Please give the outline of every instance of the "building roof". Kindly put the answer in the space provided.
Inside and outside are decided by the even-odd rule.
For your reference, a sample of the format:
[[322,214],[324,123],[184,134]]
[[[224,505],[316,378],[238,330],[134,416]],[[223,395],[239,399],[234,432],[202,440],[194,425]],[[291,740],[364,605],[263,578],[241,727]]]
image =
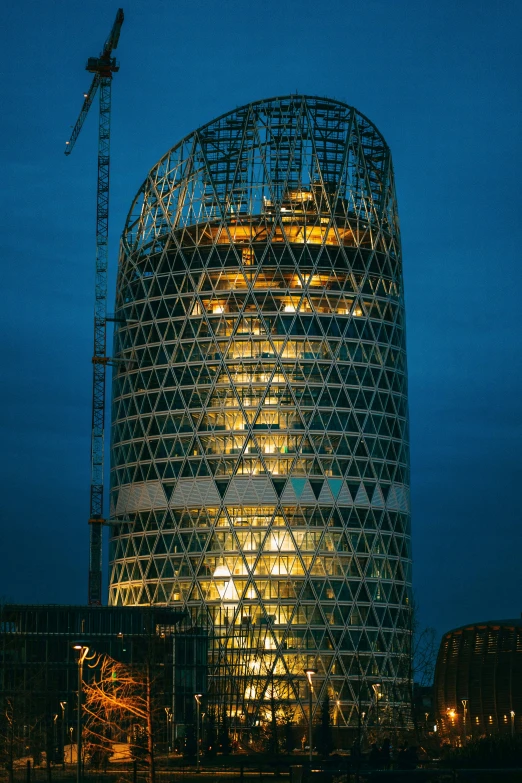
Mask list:
[[468,630],[487,627],[491,628],[508,627],[522,627],[522,618],[518,618],[514,619],[490,620],[479,622],[469,623],[459,627],[450,630],[444,633],[444,636]]

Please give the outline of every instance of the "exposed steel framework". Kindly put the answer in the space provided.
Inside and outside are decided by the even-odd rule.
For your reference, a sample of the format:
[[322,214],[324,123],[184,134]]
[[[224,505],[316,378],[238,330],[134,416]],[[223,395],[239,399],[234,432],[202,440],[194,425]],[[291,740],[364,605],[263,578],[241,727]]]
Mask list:
[[230,112],[188,135],[153,167],[133,203],[122,239],[116,303],[117,325],[114,353],[120,361],[113,385],[111,532],[110,603],[127,605],[183,603],[197,621],[208,618],[214,640],[211,663],[214,693],[228,700],[229,717],[245,728],[267,718],[274,704],[295,720],[306,721],[309,707],[305,669],[315,669],[313,710],[317,712],[326,694],[335,704],[335,724],[356,730],[408,722],[410,543],[406,365],[401,251],[391,154],[379,130],[352,106],[324,98],[291,95],[254,103]]
[[110,127],[112,75],[120,69],[112,53],[117,47],[124,16],[123,10],[119,9],[110,34],[99,57],[88,58],[86,70],[95,74],[70,139],[66,144],[65,155],[71,153],[96,94],[99,90],[98,161],[97,190],[95,291],[92,408],[91,458],[90,513],[89,517],[90,537],[88,600],[90,605],[102,605],[102,533],[104,521],[104,448],[106,381],[106,367],[111,361],[106,355],[107,291],[108,259],[110,148]]
[[442,639],[437,660],[434,686],[437,722],[440,734],[454,744],[463,744],[469,739],[497,733],[511,734],[522,732],[522,619],[477,623],[460,627],[445,634]]

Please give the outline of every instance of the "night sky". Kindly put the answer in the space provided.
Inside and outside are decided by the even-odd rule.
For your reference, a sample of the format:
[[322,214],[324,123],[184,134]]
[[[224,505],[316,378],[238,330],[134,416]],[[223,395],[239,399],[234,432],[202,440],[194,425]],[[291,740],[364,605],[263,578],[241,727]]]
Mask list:
[[[269,0],[253,3],[236,0],[124,0],[125,20],[117,53],[121,68],[113,83],[111,208],[111,279],[114,288],[118,242],[131,201],[150,167],[181,137],[220,114],[251,101],[295,92],[332,97],[354,105],[377,125],[391,147],[395,167],[403,243],[407,315],[410,395],[414,586],[422,624],[444,631],[467,622],[520,616],[522,610],[520,550],[522,348],[521,309],[522,58],[520,42],[521,0],[333,0]],[[89,461],[97,121],[97,103],[92,109],[71,157],[62,154],[92,77],[83,69],[88,56],[97,56],[111,28],[118,5],[104,0],[19,0],[3,7],[0,154],[2,169],[2,339],[1,428],[0,597],[14,602],[83,603],[87,598]]]

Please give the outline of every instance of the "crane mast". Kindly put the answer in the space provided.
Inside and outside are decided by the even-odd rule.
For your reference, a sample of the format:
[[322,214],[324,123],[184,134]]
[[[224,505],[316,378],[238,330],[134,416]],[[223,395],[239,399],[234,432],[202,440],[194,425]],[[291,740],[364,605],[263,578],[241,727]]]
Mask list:
[[120,69],[111,53],[117,46],[124,17],[123,10],[119,8],[110,34],[99,57],[92,57],[87,60],[86,70],[94,74],[90,89],[84,96],[84,103],[65,150],[66,156],[71,153],[97,92],[99,92],[98,151],[97,186],[95,284],[92,407],[91,456],[90,511],[89,517],[90,535],[88,605],[102,605],[102,532],[105,521],[103,512],[104,500],[104,444],[105,422],[106,369],[111,360],[106,354],[109,201],[111,88],[112,75]]

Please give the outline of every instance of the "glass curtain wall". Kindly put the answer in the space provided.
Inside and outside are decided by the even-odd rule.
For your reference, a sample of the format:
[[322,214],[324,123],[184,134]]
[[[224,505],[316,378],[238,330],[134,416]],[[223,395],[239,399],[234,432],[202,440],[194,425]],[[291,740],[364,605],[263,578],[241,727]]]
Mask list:
[[211,669],[215,691],[227,700],[229,716],[246,726],[266,717],[274,707],[294,720],[307,720],[306,668],[314,668],[314,711],[329,697],[337,727],[407,722],[410,622],[410,572],[409,471],[404,305],[399,231],[390,151],[378,130],[353,107],[331,100],[294,95],[250,104],[221,117],[187,136],[152,168],[132,206],[122,240],[116,303],[115,355],[118,359],[113,385],[110,601],[114,605],[182,604],[213,633]]

